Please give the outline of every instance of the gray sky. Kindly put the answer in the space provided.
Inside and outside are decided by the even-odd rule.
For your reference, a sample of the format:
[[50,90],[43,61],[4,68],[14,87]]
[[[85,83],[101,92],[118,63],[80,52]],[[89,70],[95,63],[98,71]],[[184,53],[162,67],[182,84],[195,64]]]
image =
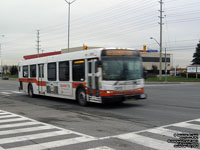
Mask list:
[[[129,47],[138,49],[142,49],[142,44],[147,44],[147,47],[151,49],[159,49],[159,45],[149,38],[152,36],[159,41],[159,11],[159,5],[158,0],[78,0],[71,6],[71,36],[70,47],[80,46],[84,43],[89,46],[116,47]],[[5,37],[0,37],[0,42],[2,45],[2,56],[4,64],[12,65],[17,63],[25,55],[36,53],[36,30],[39,29],[41,38],[41,49],[45,52],[56,51],[67,47],[67,24],[68,8],[67,3],[63,0],[0,0],[0,35],[5,35]],[[200,24],[200,0],[164,0],[164,16],[165,14],[163,30],[164,37],[163,42],[169,53],[173,54],[173,66],[185,67],[191,63],[193,53],[195,52],[195,48],[200,38],[200,32],[199,28]]]

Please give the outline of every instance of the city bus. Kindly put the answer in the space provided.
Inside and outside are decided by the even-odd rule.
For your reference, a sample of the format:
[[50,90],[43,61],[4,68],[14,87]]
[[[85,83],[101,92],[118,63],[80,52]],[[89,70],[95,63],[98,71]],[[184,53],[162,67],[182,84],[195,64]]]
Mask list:
[[137,100],[142,99],[146,99],[146,95],[144,92],[144,84],[143,73],[142,60],[139,52],[131,49],[102,48],[97,49],[85,50],[67,53],[62,53],[58,55],[55,55],[24,60],[19,63],[19,89],[27,92],[30,97],[34,97],[36,95],[42,95],[52,97],[64,98],[66,99],[77,100],[80,105],[85,106],[90,102],[100,103],[115,102],[122,102],[127,99],[132,99]]

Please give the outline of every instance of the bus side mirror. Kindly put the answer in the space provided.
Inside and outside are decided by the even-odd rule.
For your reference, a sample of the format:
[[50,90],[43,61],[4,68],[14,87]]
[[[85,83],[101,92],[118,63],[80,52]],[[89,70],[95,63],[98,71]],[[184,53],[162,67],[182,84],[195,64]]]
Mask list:
[[98,67],[102,67],[102,61],[99,60],[97,63],[98,65]]

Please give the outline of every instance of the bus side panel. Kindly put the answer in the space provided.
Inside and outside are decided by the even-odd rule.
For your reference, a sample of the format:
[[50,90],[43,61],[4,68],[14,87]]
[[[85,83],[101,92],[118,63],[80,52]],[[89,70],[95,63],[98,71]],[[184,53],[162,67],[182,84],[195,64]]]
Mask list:
[[33,88],[33,93],[35,94],[39,94],[38,91],[38,87],[36,83],[31,83]]

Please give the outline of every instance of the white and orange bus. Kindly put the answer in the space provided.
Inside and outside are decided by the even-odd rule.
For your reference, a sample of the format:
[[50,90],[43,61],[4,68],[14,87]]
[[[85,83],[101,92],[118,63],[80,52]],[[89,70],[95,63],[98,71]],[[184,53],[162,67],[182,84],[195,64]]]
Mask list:
[[67,53],[31,59],[24,60],[19,63],[19,81],[20,85],[19,89],[25,91],[32,97],[35,95],[41,95],[77,100],[80,105],[87,105],[88,102],[105,103],[109,101],[118,102],[122,102],[128,98],[141,99],[145,99],[147,94],[144,94],[144,87],[143,70],[141,57],[139,52],[134,50],[128,49],[100,48],[98,49],[86,50]]

